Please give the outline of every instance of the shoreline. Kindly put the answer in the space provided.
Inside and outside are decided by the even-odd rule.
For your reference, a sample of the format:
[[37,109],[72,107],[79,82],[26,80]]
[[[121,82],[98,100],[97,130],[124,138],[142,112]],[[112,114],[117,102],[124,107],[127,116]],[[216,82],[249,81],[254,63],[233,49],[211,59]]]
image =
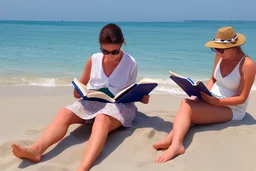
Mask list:
[[[29,85],[11,85],[13,86],[5,85],[0,85],[0,98],[7,97],[14,97],[41,96],[65,96],[63,95],[69,96],[73,99],[73,92],[74,88],[72,85],[64,86],[49,86]],[[169,85],[164,87],[161,83],[158,87],[151,92],[151,95],[162,95],[171,96],[171,98],[184,98],[188,97],[186,93],[177,85]],[[249,94],[252,95],[256,93],[256,85],[254,89],[254,86]]]

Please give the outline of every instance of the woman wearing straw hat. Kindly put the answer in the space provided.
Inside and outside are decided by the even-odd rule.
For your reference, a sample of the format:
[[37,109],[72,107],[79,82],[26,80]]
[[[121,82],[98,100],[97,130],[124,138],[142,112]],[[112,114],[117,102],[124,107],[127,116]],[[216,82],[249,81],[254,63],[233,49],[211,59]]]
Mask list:
[[191,124],[206,124],[221,123],[233,120],[242,120],[245,115],[248,102],[248,97],[255,78],[255,68],[254,61],[242,51],[241,46],[246,42],[246,38],[243,34],[236,33],[232,27],[222,27],[217,31],[215,39],[208,42],[204,45],[210,48],[216,53],[212,75],[207,85],[207,87],[214,96],[210,96],[202,93],[203,101],[196,99],[185,99],[183,100],[174,120],[173,129],[165,139],[160,142],[153,145],[156,150],[161,149],[168,149],[161,157],[156,160],[159,164],[165,162],[173,158],[177,155],[185,153],[185,149],[183,145],[183,140],[185,135],[189,129]]

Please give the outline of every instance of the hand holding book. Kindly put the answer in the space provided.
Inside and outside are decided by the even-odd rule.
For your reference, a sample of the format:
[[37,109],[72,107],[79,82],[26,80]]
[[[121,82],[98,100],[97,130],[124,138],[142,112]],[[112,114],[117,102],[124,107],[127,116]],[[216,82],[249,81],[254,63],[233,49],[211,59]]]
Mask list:
[[202,99],[208,103],[214,105],[219,105],[220,101],[220,99],[214,96],[210,96],[207,94],[203,92],[201,92]]
[[144,104],[148,104],[150,96],[148,95],[144,95],[140,102]]

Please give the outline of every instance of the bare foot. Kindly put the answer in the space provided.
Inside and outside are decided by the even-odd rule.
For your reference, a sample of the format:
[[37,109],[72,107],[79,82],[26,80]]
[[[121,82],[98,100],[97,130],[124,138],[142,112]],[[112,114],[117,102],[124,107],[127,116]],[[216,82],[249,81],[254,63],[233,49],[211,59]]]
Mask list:
[[178,143],[172,143],[172,144],[164,154],[156,160],[156,162],[161,163],[163,163],[174,158],[175,156],[185,153],[185,149],[182,143],[176,142]]
[[161,149],[165,149],[169,148],[169,147],[171,144],[171,142],[167,141],[165,139],[163,140],[162,141],[157,143],[153,145],[153,149],[154,148],[157,150]]
[[29,148],[24,148],[16,144],[12,144],[13,151],[12,149],[12,151],[15,156],[19,158],[24,158],[35,162],[39,162],[41,160],[41,156],[42,156],[40,153],[33,149]]
[[154,148],[157,150],[161,149],[165,149],[169,148],[169,147],[171,144],[172,143],[173,131],[171,131],[170,134],[167,135],[165,139],[153,145],[153,149]]

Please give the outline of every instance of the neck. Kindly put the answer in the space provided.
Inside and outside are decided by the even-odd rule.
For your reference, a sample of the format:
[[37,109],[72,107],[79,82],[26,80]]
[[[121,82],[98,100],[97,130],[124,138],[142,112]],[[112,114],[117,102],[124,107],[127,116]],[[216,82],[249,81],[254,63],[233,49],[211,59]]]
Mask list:
[[236,60],[241,60],[244,56],[245,55],[244,52],[243,52],[240,50],[239,49],[238,53],[237,53],[235,58],[233,59]]
[[122,49],[119,54],[115,56],[110,57],[112,56],[105,56],[104,54],[104,58],[103,56],[105,62],[115,64],[120,62],[122,58],[124,53],[123,53]]

